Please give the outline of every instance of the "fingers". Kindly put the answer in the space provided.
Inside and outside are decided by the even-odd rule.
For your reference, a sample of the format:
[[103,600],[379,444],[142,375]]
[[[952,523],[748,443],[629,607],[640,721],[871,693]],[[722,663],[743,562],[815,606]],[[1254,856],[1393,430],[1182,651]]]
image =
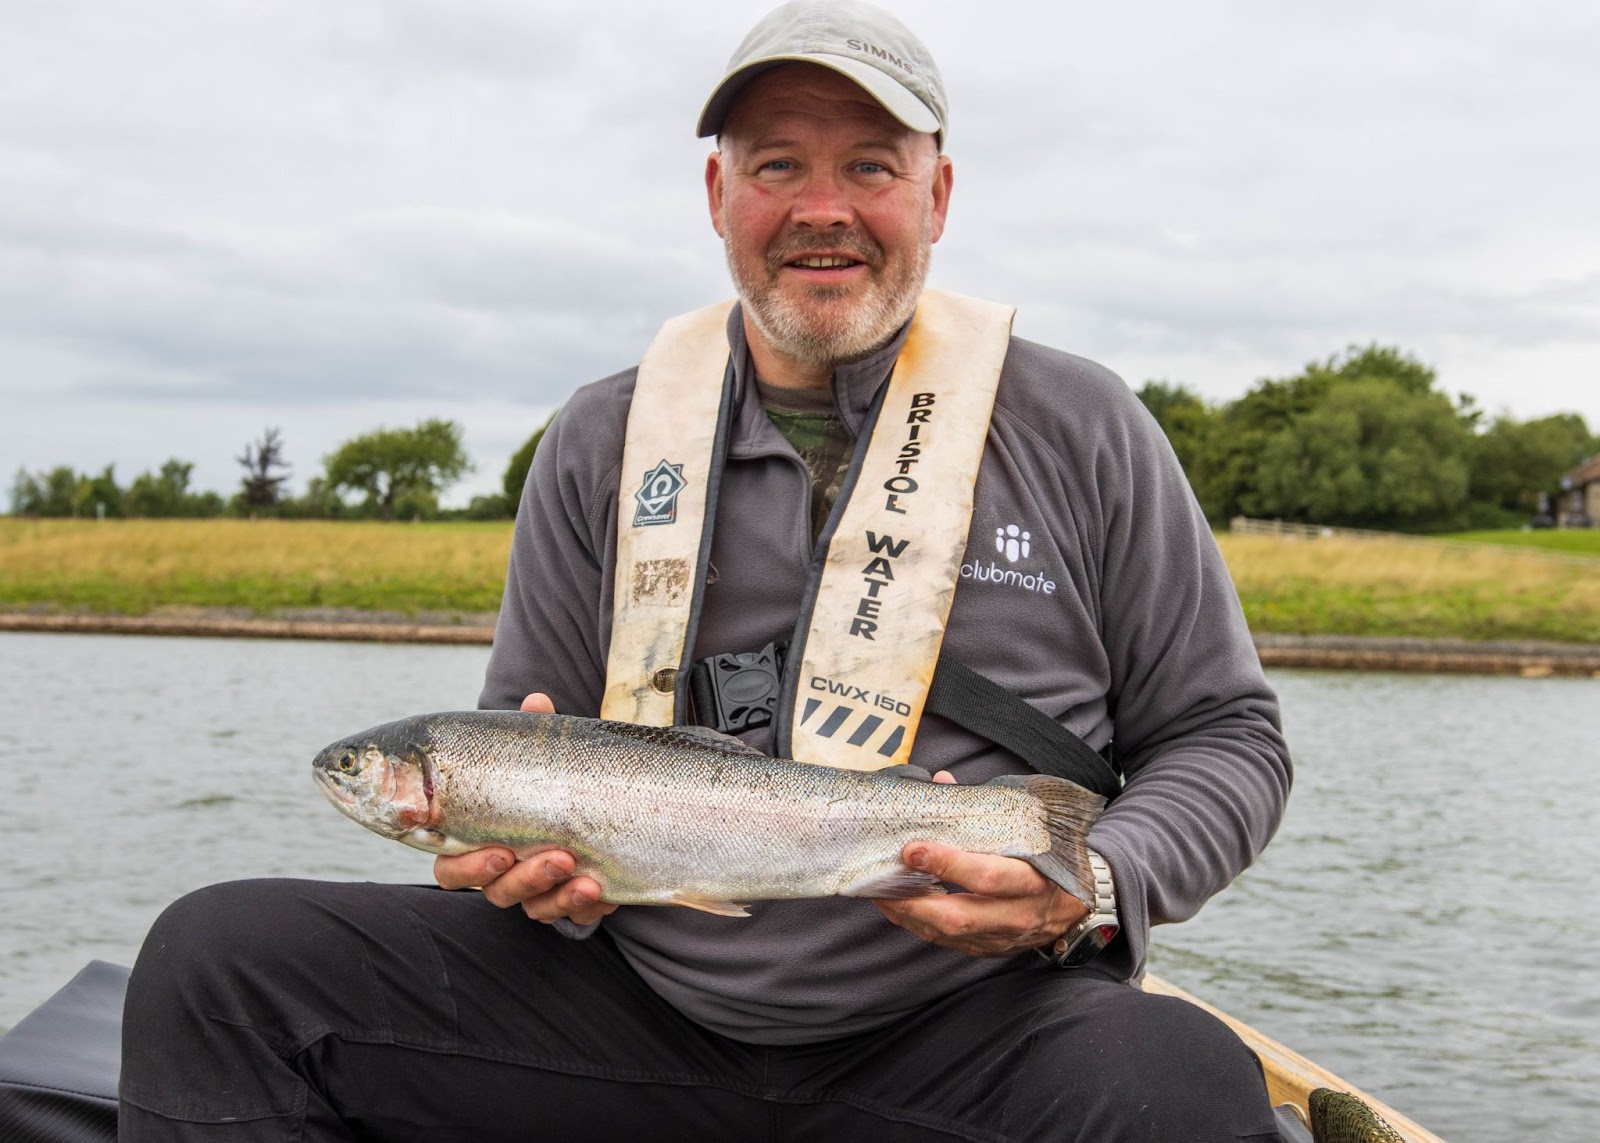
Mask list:
[[907,865],[930,873],[942,880],[961,886],[969,892],[987,897],[1023,897],[1035,895],[1051,884],[1029,864],[1014,858],[971,853],[946,845],[930,842],[912,842],[903,849],[902,859]]
[[438,884],[445,889],[477,888],[489,883],[514,866],[516,859],[511,850],[503,847],[493,847],[454,856],[438,856],[434,864],[434,875]]
[[887,919],[920,939],[972,955],[1005,956],[1039,946],[1068,929],[1084,911],[1083,905],[1019,859],[973,854],[932,842],[913,842],[902,852],[905,863],[970,890],[963,894],[874,902]]
[[521,703],[520,710],[525,712],[546,713],[555,713],[555,708],[552,700],[544,693],[536,692],[526,696]]
[[944,784],[956,784],[956,780],[948,770],[942,770],[935,773],[932,779],[935,783]]
[[615,911],[617,905],[600,901],[601,887],[593,879],[586,877],[575,877],[547,893],[522,901],[521,908],[531,918],[548,924],[564,917],[578,924],[590,924]]
[[434,873],[439,884],[446,889],[482,888],[485,899],[500,908],[520,907],[528,917],[548,923],[566,916],[579,924],[589,924],[614,911],[617,905],[601,901],[602,887],[588,876],[574,876],[575,856],[564,850],[552,849],[517,860],[509,849],[495,847],[462,855],[436,858]]
[[999,903],[967,895],[954,895],[944,898],[929,898],[912,901],[875,901],[887,919],[923,941],[975,956],[1007,956],[1040,945],[1054,935],[1043,932],[1036,916],[1011,901]]
[[484,897],[497,907],[508,908],[546,894],[572,877],[576,861],[571,854],[560,850],[550,850],[523,859],[515,863],[502,875],[483,885]]

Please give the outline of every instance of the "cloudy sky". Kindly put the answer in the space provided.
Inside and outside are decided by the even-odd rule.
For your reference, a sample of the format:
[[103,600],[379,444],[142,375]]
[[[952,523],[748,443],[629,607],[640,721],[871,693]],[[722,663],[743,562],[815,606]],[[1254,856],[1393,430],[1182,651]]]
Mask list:
[[[443,415],[463,423],[478,470],[449,500],[496,488],[508,454],[576,386],[634,362],[662,318],[728,294],[719,245],[706,220],[694,118],[735,44],[769,4],[727,0],[583,4],[512,0],[0,0],[0,480],[23,468],[115,466],[122,482],[173,455],[196,463],[196,484],[231,493],[240,471],[232,458],[267,426],[282,427],[298,490],[339,440],[372,428]],[[933,285],[1017,303],[1019,333],[1101,360],[1134,385],[1162,377],[1222,400],[1358,342],[1396,343],[1438,369],[1443,387],[1520,418],[1574,410],[1600,428],[1600,7],[1584,0],[1063,3],[887,0],[933,50],[950,90],[956,185],[950,226],[934,257]]]

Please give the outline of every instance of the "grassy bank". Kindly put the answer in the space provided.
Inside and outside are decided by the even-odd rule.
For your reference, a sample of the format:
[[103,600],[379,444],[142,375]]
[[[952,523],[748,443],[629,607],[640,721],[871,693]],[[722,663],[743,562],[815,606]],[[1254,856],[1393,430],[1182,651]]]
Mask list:
[[208,520],[40,521],[0,519],[0,605],[49,605],[59,609],[142,615],[162,606],[246,608],[264,614],[280,608],[326,607],[402,611],[492,611],[499,607],[511,532],[510,523],[386,524],[362,522]]
[[1490,543],[1515,547],[1523,547],[1600,558],[1600,528],[1578,529],[1504,530],[1456,533],[1441,538],[1476,543]]
[[1473,639],[1533,639],[1572,642],[1600,642],[1600,559],[1590,566],[1543,558],[1540,553],[1512,547],[1464,550],[1446,545],[1329,538],[1309,541],[1226,535],[1218,537],[1253,631],[1261,632],[1438,637]]
[[[0,521],[0,605],[143,615],[163,606],[244,608],[263,614],[286,608],[346,608],[405,612],[492,611],[498,606],[510,538],[509,523],[400,524],[262,521]],[[1221,543],[1253,630],[1260,632],[1547,640],[1600,643],[1600,560],[1591,566],[1555,561],[1512,546],[1471,550],[1425,544],[1325,538],[1311,541],[1223,535]]]

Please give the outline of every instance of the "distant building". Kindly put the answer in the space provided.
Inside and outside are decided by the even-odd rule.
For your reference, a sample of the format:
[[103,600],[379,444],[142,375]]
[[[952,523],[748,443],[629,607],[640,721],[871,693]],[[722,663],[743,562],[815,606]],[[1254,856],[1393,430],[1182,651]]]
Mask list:
[[1562,489],[1555,501],[1555,522],[1558,527],[1594,527],[1600,520],[1600,453],[1589,458],[1562,479]]

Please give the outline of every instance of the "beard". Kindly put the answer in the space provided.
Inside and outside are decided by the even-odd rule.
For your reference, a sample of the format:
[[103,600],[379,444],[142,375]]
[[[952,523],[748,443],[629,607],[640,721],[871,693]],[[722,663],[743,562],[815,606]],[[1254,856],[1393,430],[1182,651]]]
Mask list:
[[[810,364],[835,365],[865,358],[888,343],[914,312],[929,270],[932,230],[932,215],[925,219],[912,257],[889,268],[883,248],[863,235],[826,236],[805,232],[794,233],[770,249],[760,270],[743,264],[737,254],[731,229],[724,236],[726,260],[744,310],[774,349],[787,357]],[[867,265],[871,275],[864,285],[804,285],[800,294],[779,287],[784,264],[797,256],[822,251],[841,253]]]

